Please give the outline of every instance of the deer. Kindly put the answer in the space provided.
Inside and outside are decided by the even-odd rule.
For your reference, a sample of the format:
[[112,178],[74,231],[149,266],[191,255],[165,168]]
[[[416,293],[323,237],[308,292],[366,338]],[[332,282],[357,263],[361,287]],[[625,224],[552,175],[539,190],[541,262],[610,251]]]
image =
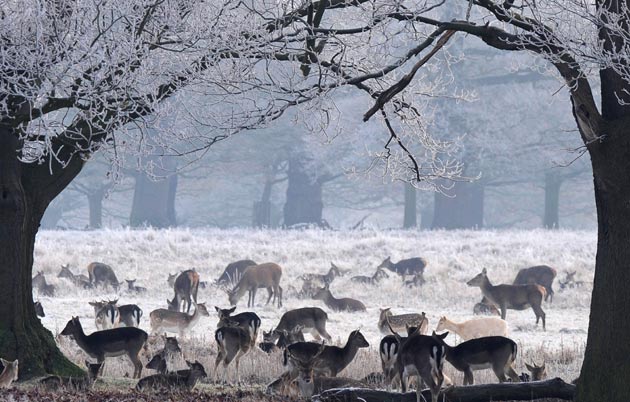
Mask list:
[[381,333],[385,335],[391,334],[390,329],[392,328],[396,331],[400,331],[407,328],[409,326],[418,327],[420,334],[427,334],[429,324],[425,313],[420,314],[414,313],[398,315],[392,315],[391,308],[386,308],[384,309],[380,309],[380,317],[377,325]]
[[563,289],[580,287],[584,286],[585,282],[581,281],[576,281],[575,278],[577,271],[573,271],[571,272],[566,272],[565,275],[565,279],[561,281],[560,282],[560,288]]
[[69,390],[76,391],[85,391],[90,390],[93,386],[104,363],[99,363],[93,364],[86,360],[85,365],[87,369],[87,376],[79,377],[69,377],[53,375],[44,378],[39,381],[39,385],[49,391]]
[[508,329],[507,322],[497,317],[478,318],[458,323],[450,320],[446,316],[442,316],[439,321],[435,331],[437,332],[447,330],[455,333],[458,335],[465,341],[476,338],[491,336],[500,336],[507,337],[508,333]]
[[100,285],[105,286],[110,285],[116,292],[118,289],[120,284],[113,270],[110,266],[103,263],[97,262],[91,262],[87,267],[88,274],[90,282],[92,286],[96,287]]
[[61,265],[61,270],[56,277],[63,278],[67,279],[75,285],[75,286],[84,288],[85,289],[92,288],[92,284],[91,284],[89,279],[86,275],[78,274],[73,274],[69,267],[69,264]]
[[235,311],[236,307],[229,309],[222,309],[216,306],[214,307],[218,314],[219,320],[217,324],[217,328],[229,326],[237,326],[249,331],[251,343],[250,347],[254,347],[258,336],[258,332],[261,325],[261,321],[258,315],[252,312],[245,312],[232,316],[230,315]]
[[186,361],[189,369],[184,370],[180,370],[176,373],[164,374],[160,373],[145,377],[139,380],[135,389],[141,392],[150,389],[179,389],[192,390],[199,379],[208,377],[202,364],[197,361],[193,363]]
[[185,331],[190,331],[198,322],[202,316],[210,316],[204,303],[195,304],[195,312],[191,315],[183,312],[173,311],[165,309],[159,309],[153,310],[150,314],[150,319],[151,333],[154,334],[163,330],[169,332],[174,332],[179,333],[180,337],[184,336]]
[[506,374],[510,377],[513,382],[521,382],[513,367],[517,354],[517,346],[515,342],[508,338],[501,336],[492,336],[472,339],[461,343],[453,347],[444,342],[444,338],[448,335],[448,332],[439,335],[433,332],[433,337],[440,342],[442,346],[446,349],[446,359],[455,369],[464,373],[463,385],[470,385],[474,384],[473,371],[491,368],[501,383],[507,381]]
[[360,311],[366,311],[365,305],[360,301],[355,299],[349,298],[340,298],[338,299],[333,296],[329,289],[329,285],[325,285],[324,288],[319,288],[312,298],[316,300],[321,300],[330,308],[334,311],[340,312],[345,311],[351,312]]
[[546,289],[545,302],[548,298],[551,303],[552,302],[554,293],[552,285],[557,273],[555,269],[546,265],[541,265],[520,269],[513,283],[515,285],[537,284],[542,286]]
[[[396,332],[396,335],[387,335],[382,338],[379,345],[379,355],[381,360],[381,364],[383,372],[384,381],[388,390],[390,390],[392,384],[398,377],[398,372],[396,368],[397,355],[399,354],[400,349],[400,345],[406,341],[407,337],[400,337]],[[408,326],[406,328],[408,337],[416,332],[420,329],[418,327]]]
[[350,278],[351,282],[371,285],[375,285],[379,283],[383,279],[389,278],[389,276],[384,269],[378,268],[372,276],[365,276],[361,275],[359,276],[355,276]]
[[[297,325],[292,331],[280,330],[272,330],[268,332],[263,331],[263,341],[258,345],[260,349],[267,353],[271,353],[281,349],[285,349],[287,346],[297,342],[304,342],[305,340],[302,332],[303,328],[301,325]],[[276,341],[275,345],[273,342],[274,338]]]
[[195,304],[197,303],[197,295],[199,283],[199,274],[194,270],[187,270],[180,273],[177,277],[173,285],[175,294],[172,301],[167,300],[168,310],[175,311],[177,312],[186,310],[186,313],[190,313],[190,309],[192,304],[191,297]]
[[470,286],[480,287],[484,296],[501,310],[501,318],[505,321],[506,309],[523,310],[530,306],[533,310],[536,316],[536,325],[538,325],[539,320],[542,319],[543,330],[546,330],[545,313],[542,309],[541,305],[546,293],[545,288],[537,284],[519,285],[509,285],[505,284],[493,286],[488,278],[485,267],[482,272],[466,283]]
[[218,328],[215,332],[215,340],[217,344],[218,350],[214,368],[215,372],[215,381],[218,373],[218,365],[223,361],[224,373],[223,381],[226,382],[228,367],[233,360],[235,361],[237,382],[240,383],[239,366],[240,358],[251,350],[253,345],[249,330],[236,326],[232,327],[227,326]]
[[37,289],[40,294],[44,296],[53,297],[55,293],[55,286],[47,283],[44,273],[42,271],[38,271],[38,273],[32,279],[32,286]]
[[19,363],[17,359],[13,361],[9,361],[2,358],[0,358],[1,363],[5,367],[0,375],[0,388],[9,388],[12,382],[18,380]]
[[79,347],[91,357],[97,359],[97,363],[103,363],[106,357],[114,357],[123,355],[127,355],[134,366],[133,378],[140,378],[142,370],[142,364],[138,356],[140,351],[144,346],[149,335],[144,331],[138,328],[132,327],[127,327],[117,328],[95,332],[89,335],[85,334],[78,317],[73,317],[68,322],[60,335],[68,336],[72,336]]
[[40,301],[36,301],[34,304],[34,308],[37,316],[41,317],[45,317],[45,315],[43,307]]
[[155,369],[161,374],[166,374],[168,370],[167,364],[171,360],[177,355],[181,355],[182,352],[177,340],[175,337],[170,337],[164,336],[165,344],[162,350],[153,356],[144,368]]
[[404,281],[405,275],[423,275],[427,263],[425,259],[418,257],[407,259],[401,260],[396,263],[391,262],[391,257],[387,257],[377,268],[382,268],[387,269],[401,276]]
[[483,315],[500,316],[500,312],[495,305],[494,305],[484,296],[480,302],[475,304],[473,308],[473,315]]
[[329,270],[326,274],[305,274],[297,278],[306,281],[307,281],[319,286],[323,286],[331,283],[337,276],[341,276],[340,270],[335,264],[331,262],[331,266]]
[[237,302],[247,292],[249,292],[248,303],[247,307],[254,307],[255,297],[257,289],[263,287],[267,289],[268,293],[267,305],[273,297],[272,305],[277,299],[277,306],[282,308],[282,289],[279,284],[282,274],[282,269],[278,264],[272,263],[265,263],[257,265],[248,267],[244,272],[241,278],[232,291],[228,291],[229,301],[232,306],[236,306]]
[[258,265],[257,263],[252,260],[246,259],[233,262],[227,265],[220,277],[216,280],[215,284],[220,287],[225,286],[232,286],[236,285],[241,278],[243,273],[248,267]]
[[94,307],[95,315],[95,325],[98,330],[103,330],[115,328],[117,327],[120,321],[120,312],[118,306],[116,305],[118,300],[117,299],[113,301],[89,302],[90,305]]
[[137,293],[144,293],[148,290],[144,287],[134,285],[137,280],[138,279],[129,280],[125,279],[126,283],[127,281],[128,289],[126,289],[130,292]]
[[526,362],[525,365],[530,374],[522,373],[519,377],[523,382],[538,381],[543,380],[547,378],[547,374],[546,369],[544,361],[541,366],[539,366],[533,363],[531,365]]
[[143,314],[143,310],[135,304],[128,304],[126,305],[122,305],[118,307],[120,319],[119,320],[119,325],[123,325],[129,327],[139,327],[140,321]]
[[324,338],[329,342],[333,339],[326,330],[326,323],[328,319],[327,313],[319,307],[305,307],[287,311],[283,314],[277,326],[272,332],[270,340],[272,342],[276,340],[279,336],[281,331],[292,332],[299,326],[301,327],[303,332],[309,332],[317,340]]

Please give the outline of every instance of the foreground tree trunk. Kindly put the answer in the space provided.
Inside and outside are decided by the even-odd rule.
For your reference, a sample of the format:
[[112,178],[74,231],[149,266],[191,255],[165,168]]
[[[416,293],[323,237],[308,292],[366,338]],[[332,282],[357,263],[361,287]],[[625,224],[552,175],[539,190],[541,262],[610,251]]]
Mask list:
[[312,223],[318,225],[322,224],[322,213],[323,209],[322,192],[322,180],[312,177],[301,160],[297,158],[293,158],[289,161],[288,174],[288,183],[286,197],[286,202],[284,208],[284,225],[288,227],[296,224],[305,223]]
[[[77,374],[81,371],[66,359],[57,348],[52,335],[41,323],[36,316],[33,304],[31,280],[35,239],[43,213],[50,202],[80,170],[82,162],[75,161],[69,164],[67,168],[56,180],[52,180],[47,167],[20,163],[16,150],[20,147],[17,136],[10,128],[0,127],[0,268],[0,289],[3,299],[0,305],[0,356],[6,359],[19,359],[19,371],[20,379],[27,379],[47,373]],[[57,164],[52,169],[62,169]]]
[[560,190],[562,182],[562,179],[558,172],[553,171],[545,173],[545,189],[544,187],[545,197],[543,226],[548,229],[559,229],[559,204]]
[[409,184],[405,183],[404,186],[404,211],[403,228],[413,228],[417,226],[417,197],[416,188]]
[[483,227],[484,203],[484,187],[482,183],[476,182],[469,183],[465,182],[455,182],[452,188],[448,190],[443,194],[436,192],[434,198],[434,211],[432,229],[479,229]]

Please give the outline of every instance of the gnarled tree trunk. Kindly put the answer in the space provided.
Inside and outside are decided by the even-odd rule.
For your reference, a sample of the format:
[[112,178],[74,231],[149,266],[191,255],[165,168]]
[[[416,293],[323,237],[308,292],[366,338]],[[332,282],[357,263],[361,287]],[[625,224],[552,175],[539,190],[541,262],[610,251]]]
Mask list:
[[305,223],[321,224],[322,220],[323,203],[322,196],[322,182],[317,178],[312,177],[307,170],[302,160],[298,158],[293,158],[289,161],[288,174],[288,183],[286,195],[286,202],[284,208],[284,225],[288,227],[296,224]]

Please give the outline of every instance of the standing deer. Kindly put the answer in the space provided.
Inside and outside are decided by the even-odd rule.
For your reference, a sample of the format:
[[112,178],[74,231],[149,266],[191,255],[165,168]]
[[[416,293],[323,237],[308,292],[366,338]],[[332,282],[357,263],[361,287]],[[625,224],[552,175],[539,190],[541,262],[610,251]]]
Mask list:
[[95,315],[95,325],[98,330],[112,329],[118,327],[120,320],[120,312],[117,303],[118,299],[112,301],[89,302],[90,305],[94,307]]
[[248,267],[244,272],[241,278],[232,291],[228,291],[229,301],[231,305],[235,306],[245,293],[249,291],[248,303],[248,307],[254,307],[255,297],[257,289],[262,287],[267,289],[268,293],[268,299],[266,304],[269,304],[273,295],[273,302],[278,301],[277,306],[282,307],[282,289],[279,284],[282,274],[282,268],[278,265],[274,263],[264,263],[262,264]]
[[106,357],[114,357],[123,355],[127,355],[134,366],[134,378],[140,378],[142,368],[142,364],[138,355],[147,340],[148,336],[146,332],[140,329],[133,327],[124,327],[95,332],[89,335],[85,334],[78,317],[73,317],[67,324],[60,335],[72,336],[80,348],[92,358],[96,358],[98,363],[103,363]]
[[209,316],[209,314],[204,303],[195,304],[195,310],[193,314],[189,315],[183,312],[173,311],[165,309],[156,309],[150,313],[150,319],[151,333],[153,334],[165,331],[175,333],[179,333],[180,337],[184,336],[185,331],[190,331],[198,322],[201,316]]
[[252,312],[244,312],[233,316],[229,315],[235,311],[236,307],[229,309],[221,309],[215,305],[215,309],[218,313],[219,321],[217,325],[217,329],[222,327],[233,326],[237,326],[246,330],[249,332],[251,343],[250,347],[254,347],[258,336],[258,332],[261,325],[261,321],[258,315]]
[[235,361],[237,382],[240,382],[239,367],[240,358],[251,350],[253,345],[249,330],[236,326],[234,327],[224,327],[218,328],[215,332],[215,339],[218,349],[218,353],[215,362],[214,373],[215,381],[217,376],[219,363],[223,362],[224,372],[224,382],[226,381],[228,368],[229,364],[234,360]]
[[103,363],[99,363],[93,364],[86,360],[85,363],[87,370],[87,376],[79,377],[67,377],[54,375],[46,377],[39,381],[39,385],[49,391],[59,391],[63,389],[75,391],[86,391],[90,390],[95,382],[102,367]]
[[452,347],[444,342],[444,338],[448,335],[448,332],[438,335],[433,331],[433,337],[439,341],[446,349],[446,360],[456,369],[464,373],[464,385],[470,385],[474,384],[473,371],[491,368],[501,383],[507,381],[506,374],[510,377],[513,382],[520,382],[519,376],[515,371],[513,366],[517,353],[517,346],[515,342],[508,338],[501,336],[492,336],[473,339],[463,342],[456,346]]
[[103,263],[97,262],[93,262],[88,265],[87,269],[90,283],[95,287],[102,285],[108,285],[117,291],[120,284],[113,270],[110,266]]
[[465,341],[476,338],[491,336],[502,336],[506,337],[508,334],[507,322],[497,317],[488,317],[469,320],[459,323],[449,320],[446,316],[442,316],[439,321],[435,331],[439,331],[448,330],[453,332],[460,336]]
[[184,271],[179,274],[174,283],[174,292],[175,292],[172,302],[167,299],[168,309],[177,312],[186,310],[189,314],[192,303],[191,300],[197,303],[197,295],[199,284],[199,274],[194,269]]
[[[392,384],[397,378],[399,381],[398,374],[398,370],[396,366],[397,357],[400,351],[400,347],[402,343],[406,342],[407,337],[400,337],[397,332],[396,335],[387,335],[382,338],[379,345],[379,355],[381,359],[384,381],[388,390],[391,389]],[[407,335],[410,336],[415,333],[419,333],[419,327],[407,326]]]
[[143,310],[135,304],[128,304],[124,305],[118,306],[119,314],[120,314],[119,325],[123,324],[124,326],[131,327],[139,327],[141,318],[143,314]]
[[427,263],[423,258],[418,257],[407,259],[401,260],[396,263],[391,262],[391,257],[387,257],[377,268],[384,268],[396,273],[404,279],[406,275],[418,275],[422,276]]
[[221,276],[217,279],[216,284],[218,286],[232,286],[236,285],[241,278],[243,273],[248,267],[258,265],[257,263],[248,259],[233,262],[228,264]]
[[332,294],[329,289],[329,285],[327,285],[323,288],[318,289],[316,293],[311,297],[316,300],[321,300],[330,308],[334,311],[340,312],[345,311],[351,312],[358,311],[366,311],[365,305],[360,301],[355,299],[349,298],[335,298]]
[[1,363],[5,367],[0,375],[0,388],[9,388],[13,381],[17,381],[18,377],[18,360],[10,361],[0,358]]
[[318,340],[322,337],[330,342],[332,338],[331,337],[326,330],[326,324],[328,317],[327,313],[319,307],[305,307],[287,311],[283,314],[276,328],[272,331],[271,342],[275,341],[278,337],[280,331],[293,332],[297,327],[301,327],[303,332],[310,332],[313,337]]
[[69,267],[69,263],[61,266],[61,270],[57,276],[59,278],[64,278],[70,280],[75,286],[80,287],[87,289],[93,287],[88,277],[84,275],[80,274],[74,275]]
[[38,271],[38,273],[32,279],[32,284],[33,288],[37,289],[40,294],[44,296],[53,297],[55,293],[55,286],[47,283],[45,276],[42,271]]
[[385,335],[391,334],[390,330],[392,329],[398,332],[405,329],[409,326],[418,327],[420,334],[427,334],[429,324],[425,313],[420,314],[414,313],[398,315],[392,315],[391,308],[386,308],[384,309],[380,309],[380,317],[377,325],[381,333]]
[[545,313],[540,306],[546,294],[545,288],[537,284],[519,285],[509,285],[505,284],[493,286],[488,279],[485,267],[482,272],[466,283],[469,286],[475,286],[480,287],[483,294],[489,301],[498,306],[501,311],[501,318],[505,320],[507,309],[523,310],[531,306],[536,316],[536,325],[542,319],[543,330],[545,330]]
[[552,303],[554,292],[552,288],[552,285],[557,273],[555,269],[546,265],[541,265],[539,266],[535,266],[528,268],[524,268],[519,271],[513,283],[515,285],[537,284],[543,286],[546,291],[545,302],[549,298]]

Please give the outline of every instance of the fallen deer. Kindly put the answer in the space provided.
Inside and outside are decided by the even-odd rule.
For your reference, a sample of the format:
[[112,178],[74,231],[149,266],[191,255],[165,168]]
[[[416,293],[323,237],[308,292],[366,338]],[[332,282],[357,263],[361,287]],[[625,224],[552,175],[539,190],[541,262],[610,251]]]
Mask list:
[[85,334],[78,317],[73,317],[66,325],[60,335],[72,336],[80,348],[91,357],[97,359],[97,363],[103,363],[106,357],[114,357],[123,355],[127,355],[134,366],[133,378],[140,378],[142,368],[142,364],[138,356],[148,337],[147,333],[140,329],[133,327],[124,327],[95,332],[89,335]]
[[436,332],[446,330],[454,332],[458,335],[465,341],[476,338],[491,336],[502,336],[506,337],[508,334],[508,329],[507,322],[497,317],[491,317],[474,319],[458,323],[450,320],[446,316],[442,316],[439,321],[435,330]]
[[190,331],[198,322],[202,316],[209,316],[209,314],[204,303],[195,304],[195,312],[191,315],[183,312],[173,311],[165,309],[156,309],[150,313],[150,319],[151,333],[153,334],[165,331],[173,333],[177,333],[183,338],[185,331]]
[[138,279],[129,280],[125,279],[126,283],[127,281],[128,288],[127,290],[131,292],[138,293],[144,293],[148,290],[145,287],[137,286],[136,287],[135,283],[137,280]]
[[32,279],[32,287],[38,290],[39,293],[44,296],[53,297],[55,293],[55,286],[47,283],[45,276],[42,271],[38,271],[38,272]]
[[18,377],[19,365],[17,359],[13,361],[8,361],[2,358],[0,358],[1,363],[5,367],[0,375],[0,388],[9,388],[13,381],[17,381]]
[[257,263],[252,260],[246,259],[233,262],[227,265],[223,272],[217,280],[216,283],[217,286],[232,286],[236,285],[241,278],[243,273],[248,267],[258,265]]
[[466,283],[469,286],[475,286],[480,287],[484,296],[501,310],[501,318],[505,320],[507,309],[523,310],[531,306],[536,316],[536,325],[542,319],[543,330],[546,325],[545,318],[545,313],[542,309],[541,305],[546,293],[545,288],[537,284],[519,285],[509,285],[505,284],[493,286],[488,279],[485,267],[482,272]]
[[554,293],[552,285],[557,273],[555,269],[546,265],[541,265],[520,269],[513,283],[515,285],[537,284],[544,287],[546,291],[545,302],[548,298],[552,303]]
[[473,314],[478,315],[483,315],[500,316],[500,312],[495,305],[494,305],[484,296],[480,302],[475,304],[473,308]]
[[529,381],[539,381],[543,380],[547,378],[547,374],[546,369],[544,361],[541,366],[534,364],[531,365],[525,362],[525,365],[530,374],[520,375],[521,380],[528,382]]
[[229,301],[231,305],[235,306],[242,296],[247,292],[249,293],[248,302],[248,307],[254,307],[256,293],[258,288],[266,288],[268,292],[268,296],[267,305],[273,299],[272,305],[277,299],[277,306],[282,307],[282,289],[279,284],[282,276],[282,269],[278,264],[272,263],[264,263],[257,265],[248,267],[244,272],[241,278],[233,290],[227,292],[229,297]]
[[320,286],[324,286],[333,282],[333,281],[337,276],[341,276],[340,270],[335,264],[331,262],[331,266],[329,270],[326,274],[305,274],[297,278],[310,282],[315,285]]
[[429,323],[424,312],[421,314],[413,313],[398,315],[392,315],[391,308],[386,308],[384,309],[380,309],[380,313],[379,320],[377,325],[381,333],[385,335],[391,334],[391,329],[399,332],[406,329],[409,326],[418,327],[420,334],[427,334]]
[[298,326],[302,328],[302,332],[309,332],[317,340],[324,338],[330,342],[332,338],[327,332],[326,327],[328,316],[326,312],[320,308],[316,307],[305,307],[287,311],[283,314],[276,328],[272,331],[271,342],[275,341],[278,337],[280,331],[293,332]]
[[199,274],[194,270],[187,270],[180,273],[177,277],[174,283],[174,295],[173,300],[167,300],[168,310],[179,312],[184,310],[189,314],[192,303],[197,303],[197,295],[199,284]]
[[67,377],[54,375],[43,378],[39,382],[39,386],[46,389],[48,391],[58,391],[62,389],[76,391],[85,391],[90,390],[95,382],[102,367],[103,363],[99,363],[93,364],[86,360],[85,363],[87,370],[87,376],[79,377]]
[[85,288],[91,288],[92,286],[88,277],[84,275],[80,274],[73,274],[69,267],[69,263],[61,266],[61,270],[57,276],[59,278],[64,278],[70,280],[75,286]]
[[378,268],[372,276],[365,276],[361,275],[350,278],[351,282],[358,283],[373,285],[377,284],[383,279],[390,277],[382,268]]
[[249,332],[251,343],[252,343],[250,347],[254,347],[258,336],[258,332],[261,325],[261,321],[258,315],[252,312],[245,312],[232,316],[230,315],[235,311],[236,307],[229,309],[221,309],[215,305],[215,309],[218,313],[219,321],[217,324],[217,328],[229,326],[237,326],[246,330]]
[[439,341],[446,349],[446,360],[456,369],[464,373],[463,385],[470,385],[474,384],[473,371],[491,368],[501,383],[507,381],[506,374],[510,377],[513,382],[521,382],[513,367],[514,362],[517,354],[517,346],[515,342],[508,338],[501,336],[492,336],[473,339],[463,342],[456,346],[452,347],[444,342],[444,338],[448,335],[448,332],[439,335],[433,332],[433,337]]
[[141,391],[152,389],[156,390],[163,389],[171,390],[178,389],[192,390],[200,378],[208,377],[202,364],[197,361],[193,363],[186,361],[189,369],[184,370],[180,370],[176,373],[164,374],[156,374],[142,378],[138,382],[136,386],[136,390]]
[[113,270],[110,266],[103,263],[97,262],[93,262],[88,265],[87,269],[89,278],[89,281],[92,286],[96,287],[100,285],[108,285],[117,291],[120,284]]
[[329,285],[327,285],[323,288],[318,289],[316,293],[311,297],[316,300],[321,300],[330,308],[334,311],[341,312],[346,311],[350,312],[359,311],[365,311],[366,309],[365,305],[360,301],[355,299],[349,298],[335,298],[332,294],[329,289]]
[[391,257],[387,257],[377,268],[384,268],[389,270],[400,275],[403,279],[407,275],[422,275],[427,264],[423,258],[418,257],[407,259],[401,260],[396,263],[391,262]]

